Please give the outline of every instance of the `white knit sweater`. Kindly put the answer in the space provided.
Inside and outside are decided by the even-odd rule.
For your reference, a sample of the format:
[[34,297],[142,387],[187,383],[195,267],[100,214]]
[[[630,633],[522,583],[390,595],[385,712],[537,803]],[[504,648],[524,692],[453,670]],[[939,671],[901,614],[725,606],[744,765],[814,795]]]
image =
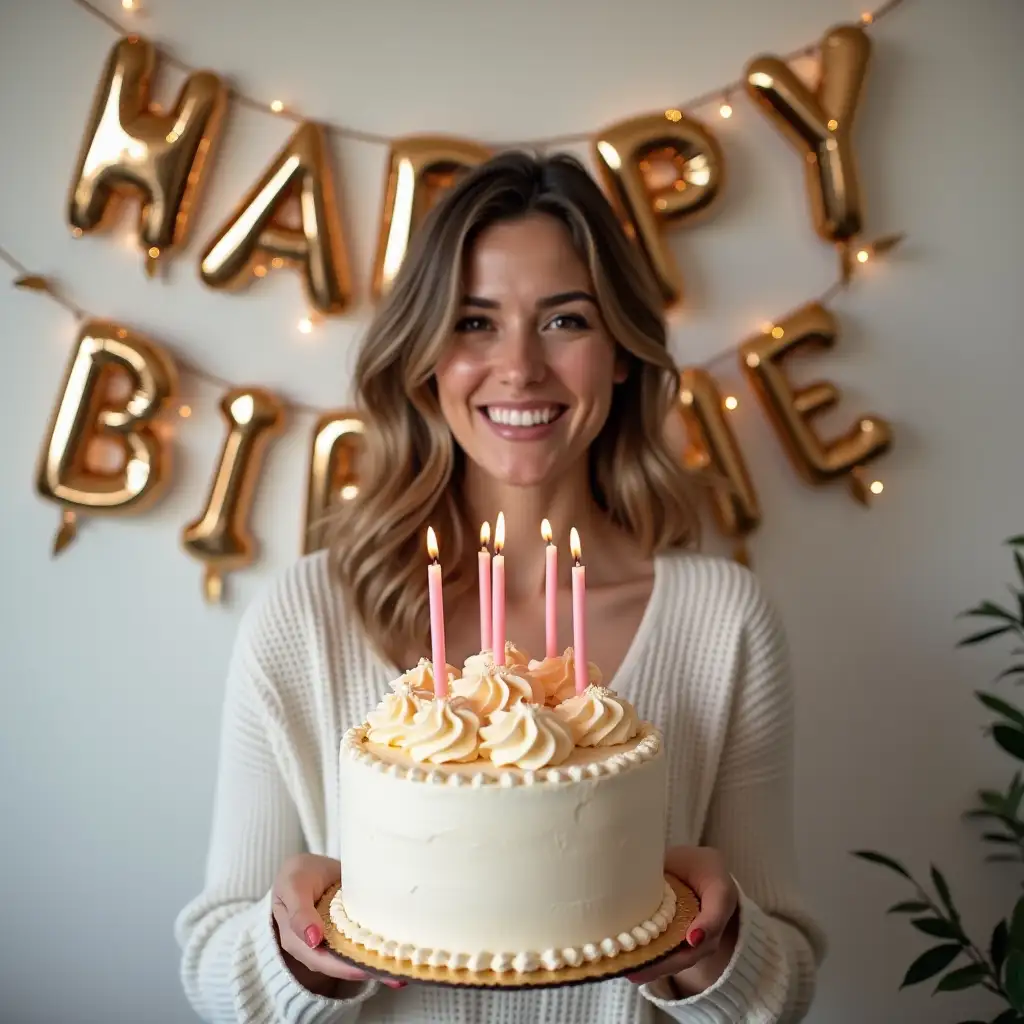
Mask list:
[[399,991],[369,981],[344,1000],[314,996],[295,981],[282,960],[271,924],[270,887],[282,860],[301,851],[336,856],[340,824],[337,779],[339,744],[344,730],[363,719],[388,688],[392,674],[345,611],[322,552],[301,559],[246,610],[227,678],[218,781],[204,887],[176,920],[184,990],[196,1011],[206,1022],[294,1022],[298,1024],[556,1024],[647,1024],[668,1019],[694,1024],[791,1024],[806,1016],[824,946],[823,937],[803,909],[797,887],[791,784],[793,701],[783,632],[752,574],[735,564],[708,556],[674,553],[657,558],[651,602],[613,686],[664,731],[670,759],[670,845],[710,845],[722,851],[741,889],[739,942],[729,967],[714,986],[696,997],[673,1001],[661,982],[641,987],[624,980],[534,992],[492,993],[413,984]]

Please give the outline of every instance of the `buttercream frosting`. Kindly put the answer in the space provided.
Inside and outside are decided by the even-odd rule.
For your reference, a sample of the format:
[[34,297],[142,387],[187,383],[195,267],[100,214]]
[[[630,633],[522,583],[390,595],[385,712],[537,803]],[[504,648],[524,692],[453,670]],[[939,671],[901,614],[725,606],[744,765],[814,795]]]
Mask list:
[[469,761],[478,758],[480,718],[468,703],[461,697],[445,697],[423,701],[407,731],[398,743],[416,762],[438,764]]
[[[421,658],[415,667],[406,671],[391,684],[392,689],[398,690],[403,685],[419,696],[427,698],[432,698],[434,694],[434,679],[433,664],[431,660],[426,658]],[[460,674],[459,670],[451,665],[447,665],[449,688],[455,679],[459,678]]]
[[539,684],[528,673],[509,666],[498,666],[493,661],[476,663],[459,679],[452,682],[452,693],[465,698],[478,714],[484,718],[499,710],[506,710],[521,701],[544,703],[544,694]]
[[396,680],[392,685],[394,692],[386,694],[375,710],[367,715],[367,737],[371,742],[385,746],[403,746],[413,724],[415,716],[421,709],[426,698],[421,691],[415,693],[407,683]]
[[[568,647],[562,655],[538,660],[531,659],[528,664],[530,675],[543,686],[547,704],[552,707],[575,695],[575,660],[573,648]],[[592,662],[588,662],[588,683],[600,686],[603,678],[600,668]]]
[[[463,674],[479,673],[485,671],[491,666],[496,664],[493,650],[483,650],[466,658],[463,669]],[[515,645],[512,641],[505,641],[505,666],[512,668],[526,668],[531,660],[528,654]]]
[[490,723],[480,729],[480,753],[497,766],[513,765],[531,772],[548,766],[561,764],[568,758],[574,747],[573,737],[567,725],[551,710],[539,705],[520,701],[508,710],[494,711],[490,717]]
[[581,747],[612,746],[625,743],[640,732],[640,720],[633,705],[609,689],[590,684],[582,694],[570,698],[558,704],[554,711],[569,727],[576,745]]

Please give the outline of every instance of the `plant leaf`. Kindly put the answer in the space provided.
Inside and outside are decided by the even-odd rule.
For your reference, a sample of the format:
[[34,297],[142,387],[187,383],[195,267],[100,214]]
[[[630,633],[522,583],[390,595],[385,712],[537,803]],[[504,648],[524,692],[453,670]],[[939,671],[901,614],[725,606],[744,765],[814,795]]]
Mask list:
[[957,940],[959,939],[959,933],[953,924],[941,918],[918,918],[911,921],[912,925],[920,931],[928,935],[939,938]]
[[973,963],[949,973],[941,979],[935,989],[936,992],[958,991],[981,984],[988,976],[986,965]]
[[1014,909],[1009,924],[1009,937],[1010,947],[1024,953],[1024,895],[1018,899]]
[[960,917],[958,912],[953,902],[948,884],[938,868],[933,865],[931,867],[931,875],[932,881],[948,914],[954,922],[959,923]]
[[1024,760],[1024,732],[1016,727],[1003,724],[998,724],[993,727],[993,737],[999,746],[1019,760]]
[[909,967],[900,986],[902,988],[917,984],[930,978],[946,969],[961,953],[962,947],[957,944],[943,944],[929,949],[919,956]]
[[1024,664],[1017,664],[1011,666],[1003,671],[996,677],[996,681],[1012,675],[1024,674]]
[[1008,836],[1001,833],[984,833],[982,837],[985,840],[989,842],[1004,844],[1013,844],[1017,843],[1017,838],[1013,836]]
[[[1016,624],[1020,621],[1007,610],[991,601],[984,601],[978,606],[963,613],[962,616],[987,617],[999,618]],[[1016,557],[1020,559],[1021,557],[1019,553],[1015,552]]]
[[1008,1000],[1013,1008],[1019,1013],[1024,1012],[1024,951],[1012,947],[1006,958],[1004,986]]
[[990,956],[998,978],[999,976],[1009,948],[1009,930],[1005,919],[999,922],[994,928],[990,942]]
[[1021,534],[1007,539],[1004,543],[1010,546],[1024,546],[1024,534]]
[[991,1024],[1019,1024],[1020,1018],[1015,1009],[1011,1009],[1001,1012],[998,1017],[994,1018]]
[[1022,858],[1017,854],[991,854],[985,857],[985,862],[996,863],[1012,863],[1020,862]]
[[1015,550],[1013,553],[1018,573],[1023,582],[1024,580],[1024,558],[1019,551]]
[[1004,626],[974,634],[958,642],[957,647],[961,647],[976,644],[1009,631],[1014,628],[1009,625]]
[[853,851],[853,855],[863,860],[883,866],[909,879],[911,878],[909,872],[897,861],[892,858],[875,851],[867,850],[861,850],[857,851]]
[[887,913],[917,913],[928,912],[933,908],[927,903],[916,901],[903,901],[895,904],[888,909]]
[[1023,727],[1024,727],[1024,713],[1014,706],[994,695],[980,691],[975,691],[976,697],[984,706]]

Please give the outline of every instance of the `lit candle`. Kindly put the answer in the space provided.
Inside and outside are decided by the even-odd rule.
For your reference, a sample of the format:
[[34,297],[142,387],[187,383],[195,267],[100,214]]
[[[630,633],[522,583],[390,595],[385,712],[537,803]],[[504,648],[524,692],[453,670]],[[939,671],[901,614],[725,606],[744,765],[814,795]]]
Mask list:
[[552,541],[552,530],[549,522],[546,518],[542,520],[541,529],[542,536],[546,543],[545,611],[546,645],[546,657],[553,658],[557,656],[557,567],[558,563],[557,548]]
[[496,522],[494,544],[494,556],[492,562],[493,587],[492,614],[492,638],[495,661],[499,665],[505,665],[505,633],[506,627],[505,614],[505,581],[503,548],[505,536],[505,525],[503,513],[499,512]]
[[480,539],[481,549],[478,554],[479,589],[480,639],[480,651],[490,650],[492,642],[491,555],[488,547],[490,539],[490,527],[488,522],[483,522],[480,531]]
[[577,530],[573,527],[570,533],[570,549],[574,562],[572,569],[573,628],[575,675],[575,690],[577,694],[582,694],[588,686],[589,679],[586,640],[586,608],[585,567],[580,563],[582,554],[580,540]]
[[438,561],[438,548],[436,536],[432,527],[427,528],[427,549],[432,560],[428,568],[428,584],[435,698],[448,696],[448,683],[445,644],[442,581],[441,568]]

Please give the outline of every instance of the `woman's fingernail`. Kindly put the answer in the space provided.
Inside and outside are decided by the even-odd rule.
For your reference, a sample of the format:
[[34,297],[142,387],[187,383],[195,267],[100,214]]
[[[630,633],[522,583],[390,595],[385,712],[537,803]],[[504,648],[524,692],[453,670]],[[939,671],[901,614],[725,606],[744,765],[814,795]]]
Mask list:
[[322,931],[317,925],[310,925],[306,930],[304,934],[307,945],[311,948],[316,948],[322,940]]
[[687,939],[690,946],[696,948],[705,940],[705,933],[702,929],[697,928],[690,933]]

